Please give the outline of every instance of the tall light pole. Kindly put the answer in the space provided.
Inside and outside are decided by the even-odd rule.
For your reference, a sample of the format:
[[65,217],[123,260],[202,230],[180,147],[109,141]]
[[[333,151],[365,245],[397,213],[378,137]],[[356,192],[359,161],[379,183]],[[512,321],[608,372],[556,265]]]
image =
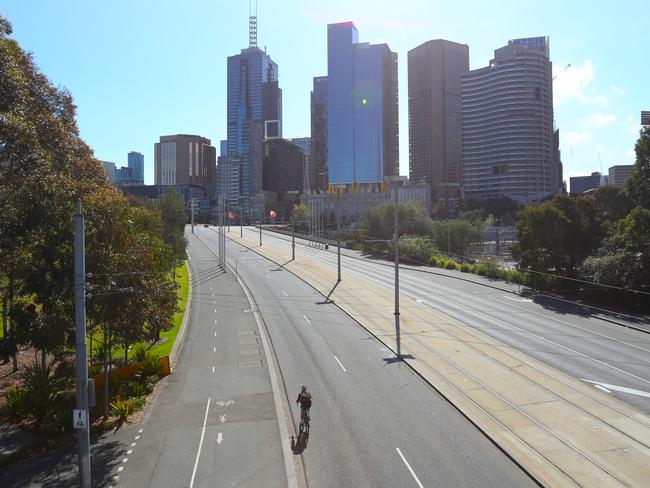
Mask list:
[[398,176],[391,176],[386,178],[387,182],[393,187],[394,195],[394,235],[393,237],[394,243],[394,299],[395,303],[394,308],[394,315],[396,334],[397,356],[401,360],[400,316],[399,307],[399,220],[399,201],[398,194],[399,186],[402,182],[407,180],[406,176]]
[[338,272],[337,277],[337,281],[340,282],[341,280],[341,241],[340,236],[341,232],[340,227],[341,201],[340,200],[341,196],[341,191],[346,189],[346,185],[336,185],[337,195],[337,268]]
[[192,198],[190,198],[189,203],[190,203],[191,223],[191,231],[194,235],[195,232],[194,225],[194,199]]
[[82,214],[81,199],[76,200],[77,211],[74,220],[74,273],[75,295],[75,349],[76,379],[75,383],[76,395],[76,408],[73,419],[74,425],[77,430],[77,437],[79,468],[79,479],[81,488],[91,488],[89,424],[88,405],[88,379],[86,347],[86,320],[85,297],[85,255],[84,218]]

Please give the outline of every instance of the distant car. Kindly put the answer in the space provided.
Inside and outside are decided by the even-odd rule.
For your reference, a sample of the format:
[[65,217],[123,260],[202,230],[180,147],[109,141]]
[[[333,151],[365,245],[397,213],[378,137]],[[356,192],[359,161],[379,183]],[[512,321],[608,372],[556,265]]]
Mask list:
[[209,224],[204,224],[204,227],[207,228],[209,227]]

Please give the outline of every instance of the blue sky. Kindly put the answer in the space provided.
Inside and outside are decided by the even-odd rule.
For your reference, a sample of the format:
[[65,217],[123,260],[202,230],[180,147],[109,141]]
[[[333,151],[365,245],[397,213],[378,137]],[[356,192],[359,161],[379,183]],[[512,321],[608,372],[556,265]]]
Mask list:
[[[640,110],[650,110],[650,57],[647,40],[650,18],[647,1],[548,1],[327,0],[260,0],[258,6],[258,45],[266,49],[279,66],[280,85],[283,90],[283,129],[285,137],[309,136],[309,97],[313,76],[326,75],[326,24],[349,20],[355,21],[361,42],[386,43],[399,55],[400,149],[400,172],[408,175],[407,51],[429,39],[443,38],[470,45],[470,68],[486,66],[496,49],[516,37],[550,36],[551,60],[558,75],[554,83],[556,125],[560,128],[565,177],[608,169],[610,165],[633,163],[633,147],[638,135]],[[82,137],[90,144],[98,158],[126,165],[126,154],[133,149],[145,154],[145,181],[153,184],[153,145],[161,134],[194,133],[210,138],[216,147],[226,132],[226,58],[247,46],[249,0],[113,0],[106,2],[83,0],[0,0],[0,12],[14,24],[14,36],[32,54],[42,71],[56,84],[71,90],[78,108],[78,121]]]

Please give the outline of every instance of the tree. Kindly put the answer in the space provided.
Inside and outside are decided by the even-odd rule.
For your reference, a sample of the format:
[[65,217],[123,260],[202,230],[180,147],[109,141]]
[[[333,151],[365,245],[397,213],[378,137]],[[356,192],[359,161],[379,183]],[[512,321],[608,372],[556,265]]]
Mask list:
[[639,206],[646,209],[650,209],[650,126],[646,126],[640,131],[640,136],[635,146],[636,161],[632,171],[625,183],[625,188],[634,206]]
[[170,246],[173,251],[174,265],[185,257],[186,254],[187,240],[184,235],[185,227],[187,220],[185,208],[181,195],[174,192],[167,192],[160,197],[157,205],[162,221],[163,226],[162,231],[162,238],[165,243]]
[[544,272],[551,271],[564,276],[575,277],[577,266],[597,248],[605,234],[605,228],[600,218],[593,197],[571,197],[564,194],[557,194],[549,201],[527,205],[519,212],[516,227],[518,242],[512,248],[513,256],[520,261],[520,266]]
[[626,217],[629,213],[632,207],[630,200],[626,191],[622,188],[611,185],[605,185],[595,189],[591,195],[595,202],[599,214],[608,222],[615,222]]
[[431,231],[436,247],[449,253],[464,256],[469,246],[474,243],[482,241],[483,237],[483,227],[481,223],[464,220],[450,220],[446,221],[433,221]]
[[298,204],[293,207],[292,214],[292,218],[296,228],[299,229],[307,229],[307,223],[309,219],[309,212],[308,207],[304,204]]

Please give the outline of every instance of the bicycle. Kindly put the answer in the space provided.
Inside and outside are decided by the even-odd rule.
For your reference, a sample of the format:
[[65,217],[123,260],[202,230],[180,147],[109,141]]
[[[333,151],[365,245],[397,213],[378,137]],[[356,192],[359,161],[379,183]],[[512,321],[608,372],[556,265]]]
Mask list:
[[301,420],[299,426],[299,436],[304,435],[302,434],[309,435],[309,426],[310,418],[308,414],[308,410],[301,410]]

